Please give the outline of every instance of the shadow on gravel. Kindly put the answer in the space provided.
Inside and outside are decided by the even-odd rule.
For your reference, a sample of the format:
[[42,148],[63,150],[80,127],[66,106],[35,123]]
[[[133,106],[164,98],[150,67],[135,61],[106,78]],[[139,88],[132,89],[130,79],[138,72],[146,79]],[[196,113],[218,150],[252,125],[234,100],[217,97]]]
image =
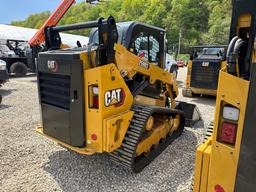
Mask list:
[[13,106],[9,105],[0,104],[0,110],[1,110],[12,107]]
[[216,97],[208,96],[197,96],[199,97],[194,97],[190,100],[193,102],[197,104],[209,105],[210,106],[215,107],[216,101]]
[[18,90],[16,89],[4,89],[0,88],[0,94],[3,96],[7,96],[11,94],[13,92]]
[[[182,183],[190,183],[194,167],[194,156],[197,144],[198,144],[197,138],[193,132],[189,129],[185,129],[184,133],[170,146],[146,168],[141,173],[137,174],[132,173],[110,162],[107,154],[100,154],[89,156],[80,155],[74,152],[66,150],[58,151],[49,156],[49,161],[43,165],[44,170],[51,174],[62,190],[66,192],[73,191],[151,191],[177,191]],[[188,189],[191,187],[186,185]]]
[[9,76],[10,79],[25,78],[37,76],[36,75],[35,73],[30,73],[24,76],[15,76],[11,74]]
[[33,80],[32,80],[29,82],[36,83],[37,83],[37,79]]
[[[205,127],[205,123],[203,119],[199,120],[201,121],[196,122],[193,126],[192,128],[191,126],[191,129],[195,129],[204,128]],[[202,118],[202,117],[201,116],[201,118]]]

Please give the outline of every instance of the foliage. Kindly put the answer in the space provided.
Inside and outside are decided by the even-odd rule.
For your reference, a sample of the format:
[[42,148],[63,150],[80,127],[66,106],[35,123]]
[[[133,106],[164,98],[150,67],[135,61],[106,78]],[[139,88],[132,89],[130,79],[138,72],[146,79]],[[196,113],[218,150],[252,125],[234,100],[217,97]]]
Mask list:
[[178,57],[176,58],[179,58],[183,60],[184,61],[188,61],[190,59],[190,55],[188,54],[181,54],[176,56]]
[[24,27],[33,28],[40,28],[44,22],[50,15],[50,11],[45,11],[37,14],[33,14],[29,16],[26,20],[22,21],[14,21],[10,24],[12,25]]
[[[178,44],[179,34],[180,32],[183,40],[183,44],[187,44],[188,45],[201,43],[202,41],[201,37],[203,33],[207,32],[208,26],[208,14],[207,5],[204,1],[198,0],[173,0],[172,3],[172,9],[170,13],[165,22],[166,22],[167,29],[169,33],[168,34],[168,40],[173,44]],[[174,36],[170,34],[175,34],[175,36]]]
[[[166,29],[168,43],[169,47],[177,46],[178,45],[180,31],[182,36],[181,39],[183,53],[190,45],[201,44],[213,44],[217,43],[222,44],[226,44],[228,39],[231,10],[231,5],[230,0],[161,0],[110,0],[94,5],[88,4],[84,2],[78,3],[71,8],[62,19],[58,25],[61,25],[96,20],[101,17],[107,17],[111,15],[115,17],[118,22],[136,20],[160,27],[162,27]],[[12,25],[35,28],[40,28],[45,20],[49,17],[50,14],[49,10],[41,13],[30,15],[25,21],[12,21]],[[89,35],[89,31],[83,31],[73,31],[70,33],[85,35]]]
[[230,17],[232,8],[231,7],[231,1],[221,0],[211,0],[210,7],[212,11],[209,18],[209,28],[208,32],[204,36],[204,41],[213,44],[224,44],[228,42],[229,35],[229,31],[231,19]]

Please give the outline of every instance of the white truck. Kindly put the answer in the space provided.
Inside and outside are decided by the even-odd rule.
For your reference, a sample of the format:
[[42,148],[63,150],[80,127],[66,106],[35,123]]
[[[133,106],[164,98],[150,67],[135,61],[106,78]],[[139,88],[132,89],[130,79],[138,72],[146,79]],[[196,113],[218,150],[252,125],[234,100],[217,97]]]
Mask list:
[[178,67],[177,63],[172,55],[171,55],[167,53],[166,54],[166,59],[165,70],[169,72],[174,74],[175,78],[177,78],[178,72]]

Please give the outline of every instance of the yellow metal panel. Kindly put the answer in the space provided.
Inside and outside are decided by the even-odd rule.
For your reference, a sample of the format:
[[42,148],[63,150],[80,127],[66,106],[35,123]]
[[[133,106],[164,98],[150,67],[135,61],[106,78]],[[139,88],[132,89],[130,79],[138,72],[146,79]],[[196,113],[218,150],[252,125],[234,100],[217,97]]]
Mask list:
[[141,95],[137,95],[134,99],[134,103],[139,104],[150,105],[154,106],[158,106],[165,107],[166,101],[165,99],[158,99],[147,97]]
[[221,64],[221,69],[226,68],[227,64],[227,63],[226,59],[225,61],[222,61]]
[[61,141],[46,134],[44,134],[43,129],[43,127],[39,126],[37,126],[36,129],[37,132],[50,139],[67,148],[77,152],[78,153],[85,155],[91,155],[95,153],[96,153],[96,148],[90,147],[92,148],[88,147],[84,148],[74,147]]
[[102,106],[103,118],[106,118],[113,115],[122,113],[123,112],[130,110],[131,107],[133,103],[133,96],[126,84],[124,80],[121,76],[120,73],[115,64],[111,64],[101,67],[101,83],[100,88],[104,94],[108,91],[111,90],[121,88],[123,89],[124,97],[125,97],[123,102],[122,105],[121,105],[117,107],[114,105],[109,106],[105,106],[104,101],[104,95],[102,95]]
[[194,178],[194,182],[193,186],[194,184],[193,191],[195,192],[199,192],[200,188],[201,174],[202,170],[203,158],[203,153],[207,146],[204,144],[201,145],[197,148],[195,162]]
[[209,145],[205,150],[203,154],[203,160],[201,176],[200,191],[203,192],[207,192],[208,177],[209,173],[209,169],[211,153],[211,148]]
[[[102,152],[103,143],[102,142],[103,139],[102,130],[103,125],[102,110],[101,108],[97,109],[90,109],[89,106],[90,102],[89,95],[89,86],[92,85],[98,85],[99,87],[99,97],[103,94],[101,88],[100,90],[101,78],[100,68],[95,68],[93,69],[85,70],[84,72],[85,84],[84,82],[85,97],[86,99],[84,105],[85,103],[85,130],[86,136],[85,134],[86,139],[86,143],[88,147],[95,147],[97,152]],[[97,140],[92,140],[92,138],[91,138],[93,134],[97,136]],[[102,99],[99,99],[99,106],[103,105],[102,104]]]
[[[212,138],[209,138],[206,142],[200,145],[197,149],[196,154],[195,165],[194,176],[193,191],[196,192],[203,191],[201,186],[206,186],[207,184],[207,179],[203,178],[204,177],[208,178],[208,174],[210,157],[211,146]],[[204,189],[205,191],[205,188]]]
[[104,128],[103,137],[105,138],[104,141],[107,142],[103,144],[103,150],[106,152],[111,152],[115,150],[121,146],[123,139],[126,133],[129,126],[131,120],[133,116],[134,112],[130,111],[125,113],[114,116],[104,120]]
[[86,70],[90,68],[95,67],[95,60],[96,54],[96,50],[91,50],[91,54],[90,52],[91,58],[90,56],[91,64],[93,66],[90,66],[88,58],[88,53],[87,51],[83,51],[80,55],[80,58],[83,62],[83,69]]
[[[107,142],[108,144],[107,138],[103,137],[106,128],[103,124],[104,119],[112,118],[115,115],[121,114],[125,112],[129,112],[131,107],[133,103],[133,97],[129,89],[120,74],[115,64],[109,64],[100,67],[92,68],[94,69],[85,70],[85,81],[84,85],[86,101],[85,104],[86,111],[85,115],[86,121],[85,120],[86,126],[86,139],[88,147],[95,147],[97,150],[97,152],[104,152],[104,149],[108,149]],[[115,90],[121,88],[123,96],[122,94],[123,99],[121,105],[110,105],[106,106],[106,93],[110,94],[111,90]],[[92,85],[97,85],[99,90],[99,109],[89,108],[89,103],[90,103],[88,87]],[[92,140],[92,135],[97,135],[97,140]]]
[[238,22],[237,29],[239,30],[241,28],[249,27],[251,26],[251,22],[252,16],[250,13],[247,13],[243,14],[239,17]]
[[191,79],[192,64],[192,60],[189,60],[187,67],[187,72],[186,83],[186,87],[189,88],[190,87]]
[[[239,158],[240,147],[245,114],[248,91],[249,86],[249,82],[247,81],[231,75],[225,72],[221,71],[220,73],[218,93],[217,97],[215,117],[212,147],[211,162],[209,171],[208,186],[208,191],[212,191],[217,183],[218,184],[221,185],[226,191],[231,192],[234,190],[234,186],[236,174],[237,166]],[[218,118],[222,115],[221,106],[223,102],[228,103],[236,107],[240,110],[240,114],[238,124],[238,129],[237,134],[236,145],[232,146],[221,143],[217,141],[218,130],[220,118]]]

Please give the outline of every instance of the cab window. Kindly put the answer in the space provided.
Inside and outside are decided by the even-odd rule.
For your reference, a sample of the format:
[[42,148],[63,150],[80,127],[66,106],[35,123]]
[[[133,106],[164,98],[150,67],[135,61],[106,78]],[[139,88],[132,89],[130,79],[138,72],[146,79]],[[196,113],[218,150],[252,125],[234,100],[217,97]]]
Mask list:
[[135,39],[134,44],[134,53],[140,57],[143,58],[148,61],[149,59],[149,51],[148,53],[149,48],[148,46],[149,44],[148,40],[148,36],[143,33],[142,33]]
[[130,45],[130,49],[128,49],[136,55],[152,63],[157,65],[159,64],[159,60],[160,44],[158,40],[152,35],[149,35],[143,32],[140,33],[134,37]]
[[155,37],[151,36],[149,36],[149,40],[150,44],[149,42],[150,48],[149,46],[150,54],[150,62],[154,63],[158,63],[159,59],[159,47],[160,49],[159,43]]

